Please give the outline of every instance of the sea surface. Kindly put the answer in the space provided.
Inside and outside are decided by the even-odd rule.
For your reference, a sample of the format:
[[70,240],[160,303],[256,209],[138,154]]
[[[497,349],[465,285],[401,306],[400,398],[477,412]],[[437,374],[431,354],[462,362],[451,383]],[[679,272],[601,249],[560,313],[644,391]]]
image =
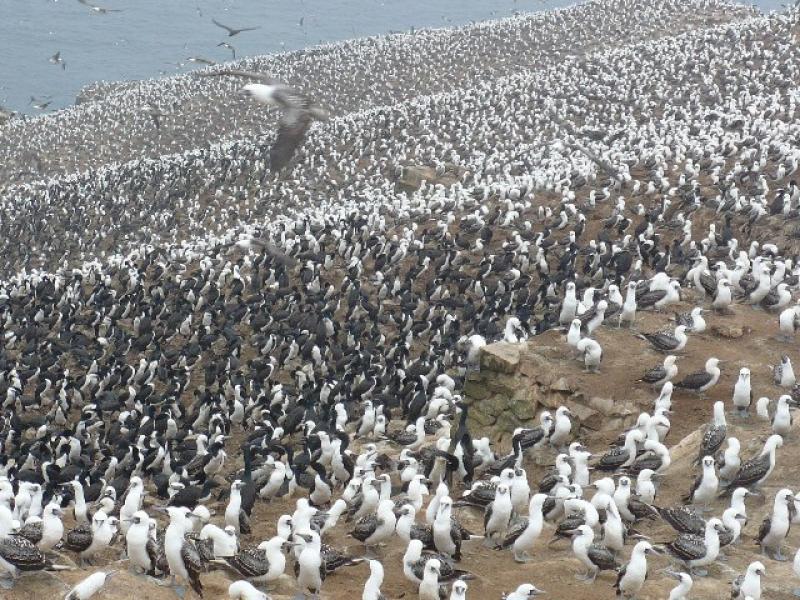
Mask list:
[[[77,0],[0,0],[0,106],[28,114],[71,106],[82,87],[92,82],[153,78],[187,71],[202,66],[186,60],[194,56],[221,62],[237,57],[294,50],[324,42],[430,27],[445,27],[512,15],[515,11],[532,12],[572,5],[576,0],[85,0],[91,5],[120,12],[98,12]],[[755,4],[764,11],[779,9],[785,0],[759,0]],[[211,19],[234,28],[259,27],[231,37]],[[217,44],[225,42],[233,45],[233,50]],[[50,60],[59,52],[60,62]]]

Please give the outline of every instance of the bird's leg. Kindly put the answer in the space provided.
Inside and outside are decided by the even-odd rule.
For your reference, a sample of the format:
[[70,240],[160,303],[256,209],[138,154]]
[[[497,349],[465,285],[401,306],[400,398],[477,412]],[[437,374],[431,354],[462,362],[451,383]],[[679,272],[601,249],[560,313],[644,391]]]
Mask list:
[[173,588],[175,593],[178,597],[181,600],[185,597],[186,593],[186,587],[181,585],[177,585]]
[[590,583],[594,583],[595,580],[599,572],[599,568],[589,572],[587,580]]
[[690,570],[690,574],[697,577],[705,577],[709,574],[708,573],[707,569],[700,569],[696,568]]
[[515,562],[520,563],[527,563],[532,561],[534,559],[526,552],[524,551],[520,554],[514,553],[514,558]]
[[580,581],[588,581],[592,575],[591,576],[591,572],[587,569],[588,570],[584,573],[576,573],[574,578]]
[[0,589],[9,590],[13,589],[15,584],[15,579],[12,577],[4,578],[0,578]]
[[795,588],[793,591],[793,595],[796,597],[800,597],[800,588]]
[[175,585],[175,577],[176,576],[172,575],[168,578],[170,579],[162,580],[155,580],[156,584],[162,587],[171,587]]
[[776,561],[780,562],[784,562],[788,561],[788,557],[782,554],[781,547],[779,546],[773,557]]

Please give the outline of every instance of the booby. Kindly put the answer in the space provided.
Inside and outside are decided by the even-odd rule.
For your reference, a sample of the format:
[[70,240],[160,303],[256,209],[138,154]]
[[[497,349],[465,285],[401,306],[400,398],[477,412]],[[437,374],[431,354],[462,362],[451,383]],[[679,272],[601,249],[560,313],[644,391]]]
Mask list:
[[666,352],[670,353],[683,351],[687,343],[688,339],[686,332],[687,327],[684,325],[678,325],[673,332],[668,332],[664,331],[651,334],[639,334],[636,336],[649,342],[653,348],[661,352]]
[[538,588],[532,584],[520,584],[515,591],[502,595],[502,600],[528,600],[540,595],[546,594],[546,592]]
[[697,567],[704,567],[714,562],[719,554],[719,534],[724,530],[724,526],[720,520],[715,517],[706,522],[704,535],[682,534],[675,540],[666,544],[668,551],[675,557],[681,561],[696,575],[704,576],[706,571]]
[[648,571],[647,554],[655,552],[654,548],[650,542],[644,540],[637,542],[633,549],[629,562],[620,569],[614,586],[617,591],[617,595],[627,598],[635,597],[643,586],[648,575]]
[[529,506],[527,519],[523,518],[513,524],[505,537],[496,547],[501,550],[513,546],[513,557],[516,562],[522,563],[531,561],[529,553],[542,531],[544,522],[543,507],[548,498],[547,494],[537,493],[532,496]]
[[742,487],[750,489],[755,489],[759,488],[772,472],[775,466],[776,454],[776,449],[783,445],[783,438],[779,435],[773,434],[766,441],[759,455],[747,461],[742,464],[733,481],[729,482],[725,487],[725,491],[729,492],[737,488]]
[[510,490],[508,486],[501,483],[496,487],[494,500],[486,507],[484,517],[484,523],[486,543],[490,545],[491,541],[504,537],[508,529],[513,512],[513,507],[510,496]]
[[677,324],[686,326],[686,331],[697,333],[703,333],[706,329],[706,322],[702,315],[704,309],[701,307],[694,307],[690,313],[676,314],[676,322]]
[[103,588],[111,579],[115,575],[117,571],[99,571],[92,574],[87,577],[74,586],[67,594],[63,600],[88,600]]
[[713,421],[707,426],[701,439],[699,452],[695,464],[700,464],[703,458],[707,456],[715,457],[727,437],[727,424],[725,414],[724,403],[721,401],[716,401],[713,407]]
[[228,595],[230,600],[270,600],[270,597],[265,593],[259,590],[250,583],[243,580],[239,580],[230,584],[228,588]]
[[426,563],[430,560],[436,558],[440,564],[439,578],[441,582],[448,582],[457,579],[469,579],[475,576],[466,571],[454,568],[452,560],[445,555],[431,552],[423,552],[423,541],[411,539],[403,556],[403,572],[405,577],[413,583],[418,584],[422,581],[424,574],[424,568]]
[[[165,509],[169,516],[170,520],[165,532],[164,541],[164,551],[169,568],[171,581],[174,585],[178,579],[188,582],[196,593],[202,597],[202,585],[199,574],[205,571],[205,566],[193,542],[186,538],[187,528],[188,510],[183,507],[174,507],[170,506]],[[175,588],[177,593],[181,598],[185,593],[185,588],[179,585]]]
[[781,362],[772,368],[773,374],[773,380],[775,384],[785,388],[790,388],[794,387],[796,380],[791,360],[786,354],[781,357]]
[[380,561],[374,560],[370,560],[369,563],[370,573],[369,577],[365,583],[362,595],[362,600],[385,600],[385,596],[381,592],[381,587],[384,577],[384,571],[383,566]]
[[127,531],[125,535],[126,545],[126,554],[129,560],[130,566],[133,571],[153,574],[157,563],[159,550],[155,541],[150,534],[151,520],[145,511],[137,511],[130,517]]
[[284,552],[291,548],[292,544],[282,537],[277,535],[272,538],[262,542],[254,548],[242,548],[235,555],[222,557],[226,564],[233,569],[242,577],[252,583],[267,584],[276,580],[284,574],[286,563]]
[[468,584],[464,581],[460,580],[456,580],[451,587],[451,594],[449,600],[466,600],[466,593],[468,589]]
[[792,396],[784,394],[779,397],[772,420],[772,430],[774,434],[780,435],[785,438],[791,431],[793,423],[793,418],[790,409],[790,402],[792,402]]
[[369,515],[363,517],[356,522],[355,526],[350,535],[364,544],[367,548],[378,545],[387,540],[395,533],[396,517],[394,513],[394,501],[387,499],[379,501],[376,513]]
[[587,570],[586,575],[576,574],[576,579],[592,582],[594,581],[598,573],[603,570],[612,570],[616,571],[619,567],[617,560],[609,550],[603,546],[593,543],[595,535],[594,531],[589,525],[580,525],[574,533],[572,548],[575,555]]
[[678,572],[667,570],[666,573],[679,581],[678,585],[671,589],[668,600],[688,600],[689,594],[693,586],[693,581],[690,575],[684,572]]
[[781,545],[788,535],[794,515],[795,507],[795,499],[791,490],[783,488],[776,493],[771,514],[764,519],[758,531],[757,541],[765,555],[778,561],[784,561],[789,560],[781,553]]
[[310,594],[315,597],[320,593],[322,584],[326,576],[326,567],[323,561],[321,542],[318,533],[312,530],[305,532],[301,532],[296,535],[303,542],[302,549],[295,563],[294,571],[298,586],[302,594]]
[[738,379],[734,387],[732,402],[740,417],[746,417],[748,414],[748,410],[752,402],[752,390],[750,378],[750,370],[744,366],[740,370]]
[[766,567],[759,561],[754,561],[749,564],[744,574],[740,575],[733,580],[731,587],[731,600],[744,600],[748,599],[755,600],[761,600],[762,593],[761,582],[761,578],[766,575]]
[[702,395],[718,382],[721,373],[718,366],[720,361],[716,357],[711,357],[706,361],[704,370],[687,375],[684,379],[675,384],[675,388],[689,390]]
[[664,358],[663,365],[658,365],[650,369],[637,381],[646,383],[655,386],[660,386],[666,382],[672,380],[676,375],[678,370],[675,364],[677,359],[675,355],[670,354]]
[[727,440],[727,446],[721,455],[719,462],[719,477],[722,482],[727,482],[733,480],[737,473],[741,465],[740,453],[740,443],[738,439],[730,436]]

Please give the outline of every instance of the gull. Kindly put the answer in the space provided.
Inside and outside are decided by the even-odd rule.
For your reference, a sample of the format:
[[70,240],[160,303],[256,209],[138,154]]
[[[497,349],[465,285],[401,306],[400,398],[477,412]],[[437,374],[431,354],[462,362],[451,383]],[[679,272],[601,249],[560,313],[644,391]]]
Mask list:
[[57,64],[61,65],[62,70],[65,70],[66,64],[61,57],[61,51],[57,51],[54,55],[49,58],[49,62],[54,65]]
[[304,139],[305,135],[313,120],[324,120],[328,118],[328,112],[314,105],[308,97],[288,86],[280,83],[261,73],[232,69],[200,73],[204,76],[235,76],[253,79],[259,82],[246,85],[241,92],[260,103],[279,107],[283,112],[279,120],[278,136],[270,151],[270,162],[273,170],[278,171],[288,164],[296,149]]
[[218,44],[217,43],[217,47],[222,47],[226,48],[232,52],[232,56],[234,60],[236,57],[236,51],[234,47],[230,44],[226,42],[222,42]]
[[122,12],[122,9],[111,9],[92,4],[86,0],[78,0],[78,2],[88,7],[89,9],[98,14],[105,14],[113,12]]
[[224,29],[228,32],[228,36],[231,37],[235,36],[243,32],[256,30],[261,27],[256,27],[238,28],[240,29],[232,28],[222,24],[216,20],[212,18],[212,22],[219,27]]
[[197,63],[205,64],[211,66],[217,65],[216,61],[211,60],[203,57],[199,57],[192,56],[194,57],[188,57],[186,60],[190,62]]

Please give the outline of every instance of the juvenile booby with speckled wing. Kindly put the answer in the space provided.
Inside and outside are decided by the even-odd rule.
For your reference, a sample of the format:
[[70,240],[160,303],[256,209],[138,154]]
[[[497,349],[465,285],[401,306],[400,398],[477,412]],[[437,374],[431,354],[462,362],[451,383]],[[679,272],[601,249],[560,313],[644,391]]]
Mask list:
[[278,136],[270,151],[270,163],[273,171],[279,171],[288,164],[296,149],[302,142],[313,120],[326,120],[329,115],[325,110],[313,105],[308,97],[288,86],[280,83],[265,74],[235,69],[226,69],[217,71],[201,72],[202,76],[234,76],[252,79],[260,83],[246,84],[241,92],[260,103],[279,107],[283,111],[279,121]]

